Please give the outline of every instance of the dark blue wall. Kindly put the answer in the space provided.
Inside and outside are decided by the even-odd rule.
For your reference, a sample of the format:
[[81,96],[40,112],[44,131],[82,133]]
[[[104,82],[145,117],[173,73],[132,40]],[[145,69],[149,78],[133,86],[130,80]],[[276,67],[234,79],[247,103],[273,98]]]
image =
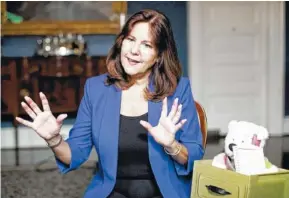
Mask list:
[[[128,14],[130,15],[142,9],[150,8],[157,9],[166,14],[171,21],[173,30],[179,53],[180,60],[184,70],[184,75],[187,76],[187,50],[186,17],[186,2],[128,2]],[[2,55],[11,57],[24,56],[33,56],[36,46],[36,42],[39,37],[35,36],[22,36],[20,37],[4,37],[2,40]],[[108,52],[114,41],[115,35],[89,35],[84,37],[88,44],[89,55],[106,55]]]
[[286,14],[286,28],[285,32],[286,38],[286,68],[285,66],[286,71],[285,88],[285,115],[288,116],[289,116],[289,2],[285,2],[286,8],[285,6]]

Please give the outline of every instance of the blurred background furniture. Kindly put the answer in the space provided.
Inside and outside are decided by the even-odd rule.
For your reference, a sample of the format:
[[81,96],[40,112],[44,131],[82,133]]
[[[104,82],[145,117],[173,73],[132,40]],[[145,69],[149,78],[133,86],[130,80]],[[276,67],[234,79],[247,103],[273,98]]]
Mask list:
[[84,84],[87,78],[105,73],[107,68],[105,66],[106,56],[57,56],[41,57],[35,56],[33,57],[2,57],[1,66],[1,112],[2,120],[11,121],[13,123],[15,134],[15,148],[16,152],[15,159],[17,166],[19,162],[18,149],[19,151],[18,129],[18,125],[15,121],[15,116],[20,116],[26,119],[30,119],[20,106],[21,101],[23,101],[25,96],[29,96],[42,108],[39,96],[40,91],[46,95],[50,103],[51,109],[54,114],[66,113],[75,117],[79,103],[83,95]]
[[17,124],[15,120],[13,118],[19,115],[19,93],[20,81],[17,76],[16,62],[14,61],[10,61],[6,59],[1,61],[1,117],[8,115],[12,116],[12,122],[14,127],[15,141],[15,153],[16,151],[15,160],[18,165],[19,154],[18,139],[18,135]]

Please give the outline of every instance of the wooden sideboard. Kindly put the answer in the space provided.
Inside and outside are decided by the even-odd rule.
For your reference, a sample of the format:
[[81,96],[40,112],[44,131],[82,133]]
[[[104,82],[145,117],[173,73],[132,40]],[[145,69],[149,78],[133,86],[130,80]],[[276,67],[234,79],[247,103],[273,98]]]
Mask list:
[[8,57],[2,57],[1,66],[1,115],[5,117],[6,115],[11,117],[11,115],[14,117],[20,115],[25,117],[25,113],[19,104],[24,100],[24,96],[30,96],[37,104],[41,106],[41,102],[38,93],[41,91],[47,96],[53,113],[65,113],[76,112],[83,94],[84,84],[87,78],[101,74],[106,72],[106,57],[102,56],[67,56],[63,57]]

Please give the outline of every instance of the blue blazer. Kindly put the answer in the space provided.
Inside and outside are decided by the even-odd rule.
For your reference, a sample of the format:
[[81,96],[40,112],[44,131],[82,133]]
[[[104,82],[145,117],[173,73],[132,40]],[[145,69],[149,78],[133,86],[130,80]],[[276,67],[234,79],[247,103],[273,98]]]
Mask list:
[[[118,142],[121,96],[121,90],[112,85],[107,87],[104,83],[107,73],[99,76],[90,78],[85,83],[84,94],[79,107],[77,117],[74,125],[69,133],[69,137],[66,141],[70,147],[72,156],[70,165],[68,166],[56,159],[58,167],[62,173],[66,173],[77,168],[87,160],[94,145],[98,156],[99,169],[87,188],[84,197],[87,198],[105,198],[110,194],[114,187],[116,179],[116,175],[118,155]],[[182,115],[181,119],[186,118],[187,122],[176,134],[176,139],[180,141],[189,151],[188,162],[185,166],[178,163],[165,153],[163,147],[155,141],[152,136],[148,133],[149,160],[158,185],[164,198],[189,198],[191,189],[193,164],[195,160],[199,160],[203,157],[202,136],[200,129],[195,105],[191,90],[189,79],[183,77],[180,80],[174,94],[168,98],[168,109],[170,111],[174,98],[178,97],[183,106]],[[153,126],[157,125],[161,112],[162,102],[156,102],[148,101],[148,120]],[[148,89],[153,90],[153,86],[151,82]]]

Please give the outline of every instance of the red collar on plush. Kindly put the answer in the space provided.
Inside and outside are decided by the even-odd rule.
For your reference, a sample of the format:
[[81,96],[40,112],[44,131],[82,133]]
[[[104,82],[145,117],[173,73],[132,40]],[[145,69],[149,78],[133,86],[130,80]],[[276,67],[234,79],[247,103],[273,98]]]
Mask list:
[[257,139],[257,135],[254,135],[252,139],[252,144],[259,147],[261,142],[262,141]]

